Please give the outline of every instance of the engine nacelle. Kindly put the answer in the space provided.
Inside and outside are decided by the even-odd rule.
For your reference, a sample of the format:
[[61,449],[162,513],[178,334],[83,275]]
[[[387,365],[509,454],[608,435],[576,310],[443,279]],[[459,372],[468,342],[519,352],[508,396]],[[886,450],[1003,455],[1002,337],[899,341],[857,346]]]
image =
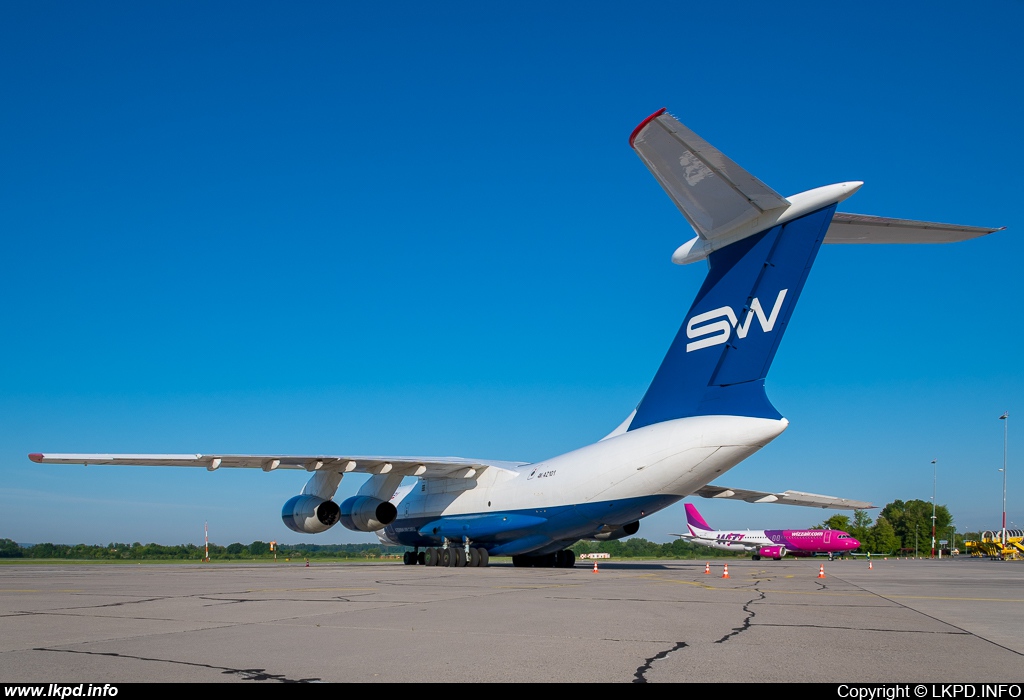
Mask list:
[[338,522],[340,515],[340,508],[335,502],[310,495],[299,495],[287,500],[282,509],[282,519],[288,528],[299,533],[312,534],[324,532]]
[[372,532],[383,528],[393,522],[397,516],[397,509],[390,501],[384,501],[368,496],[355,496],[347,499],[340,504],[340,521],[343,526],[351,530],[365,532]]
[[775,559],[782,559],[787,553],[786,547],[782,545],[777,545],[775,546],[771,546],[761,547],[758,551],[758,556]]
[[634,521],[616,529],[612,529],[606,528],[591,536],[585,539],[600,541],[608,541],[617,540],[635,534],[639,529],[640,525],[639,521]]

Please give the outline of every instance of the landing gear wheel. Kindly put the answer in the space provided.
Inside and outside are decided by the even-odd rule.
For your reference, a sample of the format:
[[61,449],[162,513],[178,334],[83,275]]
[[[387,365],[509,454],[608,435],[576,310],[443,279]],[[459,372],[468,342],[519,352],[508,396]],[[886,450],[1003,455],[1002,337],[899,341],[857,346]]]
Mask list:
[[414,553],[406,551],[403,555],[403,561],[404,565],[410,565],[414,563]]
[[761,559],[760,555],[752,555],[752,560],[754,561],[758,561]]
[[476,567],[480,566],[480,558],[479,549],[475,548],[469,548],[469,559],[466,565],[470,567]]
[[439,565],[448,567],[452,565],[451,557],[452,553],[452,549],[441,549],[440,552],[438,559],[439,559]]
[[489,551],[482,547],[476,549],[479,556],[479,561],[477,566],[483,567],[487,567],[489,562]]
[[424,564],[427,566],[436,566],[438,563],[438,551],[432,547],[428,547],[424,553]]
[[450,556],[450,566],[455,567],[463,567],[466,565],[465,554],[464,550],[459,548],[449,548]]
[[422,550],[416,554],[416,563],[420,565],[425,565],[425,554]]

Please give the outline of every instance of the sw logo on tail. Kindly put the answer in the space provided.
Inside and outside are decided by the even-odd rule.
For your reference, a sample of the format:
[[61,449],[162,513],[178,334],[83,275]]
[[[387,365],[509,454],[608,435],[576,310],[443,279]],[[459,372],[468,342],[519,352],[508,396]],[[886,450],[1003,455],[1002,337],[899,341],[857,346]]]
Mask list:
[[[286,501],[281,515],[286,526],[299,533],[321,533],[339,523],[352,530],[376,533],[382,542],[409,546],[406,564],[485,566],[492,555],[511,555],[516,566],[574,566],[575,558],[568,548],[579,539],[612,540],[637,533],[640,520],[691,495],[836,508],[867,508],[868,503],[793,491],[771,493],[729,488],[708,483],[772,441],[789,425],[764,394],[764,382],[821,243],[946,242],[980,236],[996,230],[835,213],[837,205],[860,189],[861,182],[839,183],[784,198],[662,110],[645,119],[629,138],[632,147],[694,229],[695,237],[677,249],[671,259],[681,265],[707,259],[709,272],[643,398],[620,427],[600,441],[535,464],[462,458],[294,454],[30,454],[30,460],[42,463],[204,467],[211,472],[223,468],[300,469],[312,475],[300,494]],[[333,500],[342,478],[350,473],[369,475],[357,495],[338,503]],[[789,540],[765,547],[793,547]]]
[[[787,291],[783,289],[778,294],[770,315],[766,316],[758,298],[753,298],[743,323],[739,324],[736,314],[731,307],[727,306],[694,316],[686,324],[687,338],[698,338],[706,336],[700,340],[687,344],[686,353],[703,348],[725,343],[729,340],[732,329],[735,328],[739,338],[745,338],[750,329],[753,318],[757,318],[763,332],[767,333],[773,330]],[[727,319],[701,325],[708,321],[722,317]],[[717,335],[708,336],[709,332]]]

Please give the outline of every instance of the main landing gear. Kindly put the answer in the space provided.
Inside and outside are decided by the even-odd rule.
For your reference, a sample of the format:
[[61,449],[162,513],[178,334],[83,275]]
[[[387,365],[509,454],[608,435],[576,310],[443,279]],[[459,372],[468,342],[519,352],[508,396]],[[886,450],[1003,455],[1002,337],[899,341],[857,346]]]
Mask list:
[[455,567],[487,567],[489,562],[489,551],[482,547],[471,547],[468,538],[465,538],[462,546],[455,545],[446,539],[443,546],[437,548],[429,547],[421,551],[406,552],[403,556],[403,562],[407,565],[417,565]]
[[571,568],[575,566],[576,561],[574,551],[566,549],[554,553],[536,556],[526,555],[514,555],[512,558],[513,565],[517,567]]

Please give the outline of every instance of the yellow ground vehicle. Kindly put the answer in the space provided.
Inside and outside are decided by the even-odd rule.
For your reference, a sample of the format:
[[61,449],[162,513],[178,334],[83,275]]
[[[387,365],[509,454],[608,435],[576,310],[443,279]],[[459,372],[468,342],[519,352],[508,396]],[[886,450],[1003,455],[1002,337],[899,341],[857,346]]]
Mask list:
[[1006,542],[1002,542],[1002,530],[998,531],[984,531],[980,540],[970,540],[965,542],[965,547],[970,556],[981,557],[989,557],[995,559],[1024,559],[1024,530],[1006,530]]

